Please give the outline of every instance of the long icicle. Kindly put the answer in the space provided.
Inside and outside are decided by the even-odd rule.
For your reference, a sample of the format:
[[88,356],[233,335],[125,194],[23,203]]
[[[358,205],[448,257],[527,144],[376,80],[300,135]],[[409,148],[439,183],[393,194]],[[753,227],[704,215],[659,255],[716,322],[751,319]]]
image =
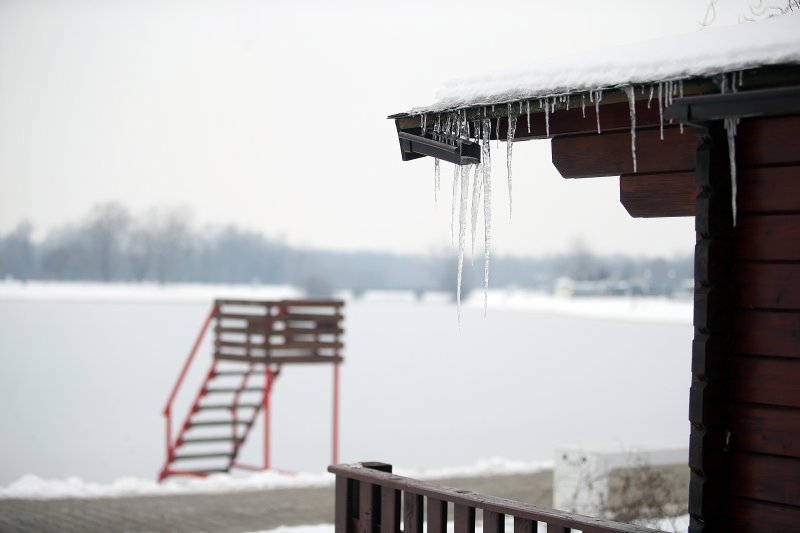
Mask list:
[[469,166],[464,164],[461,168],[461,193],[459,219],[458,267],[456,295],[459,330],[461,326],[461,315],[460,311],[461,301],[461,292],[463,268],[463,260],[466,236],[467,218],[467,207],[469,196]]
[[658,83],[658,102],[659,108],[660,140],[664,140],[663,129],[663,110],[664,106],[663,101],[663,83]]
[[602,98],[602,90],[597,88],[595,95],[595,105],[597,125],[597,133],[599,134],[601,133],[600,118],[600,102]]
[[451,245],[455,244],[454,240],[455,230],[454,226],[455,224],[455,218],[457,197],[459,181],[459,165],[454,165],[452,192],[451,217]]
[[[508,181],[509,203],[509,219],[512,215],[513,200],[512,191],[512,152],[517,120],[518,118],[509,114],[508,118],[507,143],[507,173]],[[511,107],[509,104],[509,113],[511,111]]]
[[440,160],[437,158],[435,158],[434,186],[435,205],[438,205],[438,193],[440,189]]
[[489,270],[491,242],[491,158],[489,128],[490,119],[484,119],[484,134],[482,148],[482,156],[483,170],[482,174],[483,180],[484,204],[484,234],[485,238],[484,277],[484,316],[486,316],[488,305]]
[[481,173],[482,175],[482,162],[475,166],[474,171],[472,199],[471,224],[472,250],[472,262],[474,265],[475,248],[478,217],[478,211],[481,194],[482,184]]
[[739,117],[725,117],[724,124],[726,130],[729,154],[729,160],[731,184],[731,195],[732,217],[733,226],[736,227],[737,213],[737,171],[735,145],[735,141]]
[[637,173],[636,143],[636,118],[635,95],[634,89],[632,85],[629,85],[622,88],[628,98],[631,128],[631,149],[633,168],[633,172]]

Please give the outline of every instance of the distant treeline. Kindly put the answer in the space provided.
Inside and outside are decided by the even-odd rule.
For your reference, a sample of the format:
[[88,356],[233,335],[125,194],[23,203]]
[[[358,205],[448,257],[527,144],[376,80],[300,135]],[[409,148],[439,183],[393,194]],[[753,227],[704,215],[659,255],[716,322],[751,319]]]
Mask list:
[[[196,228],[187,213],[179,209],[154,210],[136,218],[123,206],[111,203],[96,206],[82,219],[49,232],[40,243],[32,239],[33,225],[24,221],[10,232],[0,236],[0,277],[23,280],[128,281],[290,284],[301,287],[313,294],[322,294],[335,289],[367,290],[371,289],[454,290],[456,275],[456,255],[449,249],[426,255],[399,254],[375,252],[340,252],[294,247],[280,240],[231,225],[219,228]],[[566,276],[576,280],[618,279],[634,282],[650,293],[671,293],[679,288],[681,280],[692,277],[692,263],[689,256],[678,259],[652,259],[623,256],[595,256],[584,246],[575,246],[569,253],[542,258],[497,256],[491,262],[491,286],[496,287],[516,286],[551,290],[556,278]],[[464,286],[466,290],[482,285],[483,268],[482,257],[473,265],[465,258]]]

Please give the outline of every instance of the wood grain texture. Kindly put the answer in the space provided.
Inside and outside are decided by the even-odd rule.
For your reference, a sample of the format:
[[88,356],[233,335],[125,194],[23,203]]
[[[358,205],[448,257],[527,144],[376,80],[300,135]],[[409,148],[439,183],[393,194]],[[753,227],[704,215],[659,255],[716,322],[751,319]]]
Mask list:
[[800,163],[800,153],[797,142],[797,136],[800,129],[800,116],[750,119],[743,119],[739,126],[736,140],[737,164],[739,168],[743,168],[775,164]]
[[741,216],[737,220],[735,255],[737,260],[760,261],[795,261],[800,262],[800,214],[789,215]]
[[800,263],[784,263],[780,264],[760,263],[739,263],[734,266],[735,302],[738,308],[749,309],[765,309],[800,310]]
[[[583,178],[609,176],[616,176],[633,173],[633,166],[631,154],[631,141],[629,132],[620,131],[601,134],[580,135],[557,137],[551,141],[552,162],[564,178]],[[644,129],[637,132],[637,173],[658,173],[692,171],[695,167],[695,154],[698,143],[696,135],[689,129],[682,135],[677,127],[664,129],[664,140],[659,140],[659,129]]]
[[800,506],[800,459],[788,458],[737,452],[733,452],[731,456],[730,467],[730,491],[733,496],[795,506]]
[[743,168],[738,177],[738,192],[737,199],[739,212],[743,213],[766,212],[800,212],[800,166],[781,166],[777,167]]
[[735,402],[758,404],[787,407],[800,408],[800,362],[792,360],[777,360],[742,357],[733,357],[730,362],[730,399]]
[[729,519],[730,531],[753,533],[771,533],[796,531],[800,520],[800,508],[738,498],[732,498],[729,504]]
[[695,216],[696,198],[700,190],[696,183],[694,171],[685,172],[662,174],[623,174],[620,178],[620,201],[631,216],[637,218]]
[[729,410],[730,430],[730,446],[732,450],[794,457],[800,459],[800,410],[764,407],[750,405],[732,404]]
[[785,357],[800,359],[800,312],[744,311],[739,310],[734,313],[733,349],[734,353],[742,355],[751,355]]

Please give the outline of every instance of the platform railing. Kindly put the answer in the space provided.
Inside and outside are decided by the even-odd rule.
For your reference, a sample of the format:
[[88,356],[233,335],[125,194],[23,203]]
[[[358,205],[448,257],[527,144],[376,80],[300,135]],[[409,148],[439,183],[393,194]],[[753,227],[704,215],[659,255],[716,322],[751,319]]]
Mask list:
[[505,533],[506,518],[513,519],[513,533],[536,533],[541,525],[546,527],[547,533],[564,533],[575,531],[586,533],[652,533],[658,530],[565,512],[439,485],[392,474],[390,465],[383,463],[359,463],[350,465],[332,465],[327,470],[336,475],[335,494],[335,533],[423,533],[423,526],[427,517],[427,533],[446,533],[448,517],[452,511],[455,533],[474,533],[476,529],[476,514],[482,513],[482,533]]

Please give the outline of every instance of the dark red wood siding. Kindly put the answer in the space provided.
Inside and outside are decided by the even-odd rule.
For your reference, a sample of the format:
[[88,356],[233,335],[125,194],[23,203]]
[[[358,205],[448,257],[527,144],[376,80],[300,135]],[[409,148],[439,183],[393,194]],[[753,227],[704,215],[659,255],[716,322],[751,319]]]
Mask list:
[[731,531],[765,532],[788,531],[800,527],[800,143],[800,116],[742,120],[737,139],[739,195],[739,215],[735,232],[733,258],[733,332],[729,370],[729,398],[726,418],[729,430],[728,472],[729,476],[727,508]]

